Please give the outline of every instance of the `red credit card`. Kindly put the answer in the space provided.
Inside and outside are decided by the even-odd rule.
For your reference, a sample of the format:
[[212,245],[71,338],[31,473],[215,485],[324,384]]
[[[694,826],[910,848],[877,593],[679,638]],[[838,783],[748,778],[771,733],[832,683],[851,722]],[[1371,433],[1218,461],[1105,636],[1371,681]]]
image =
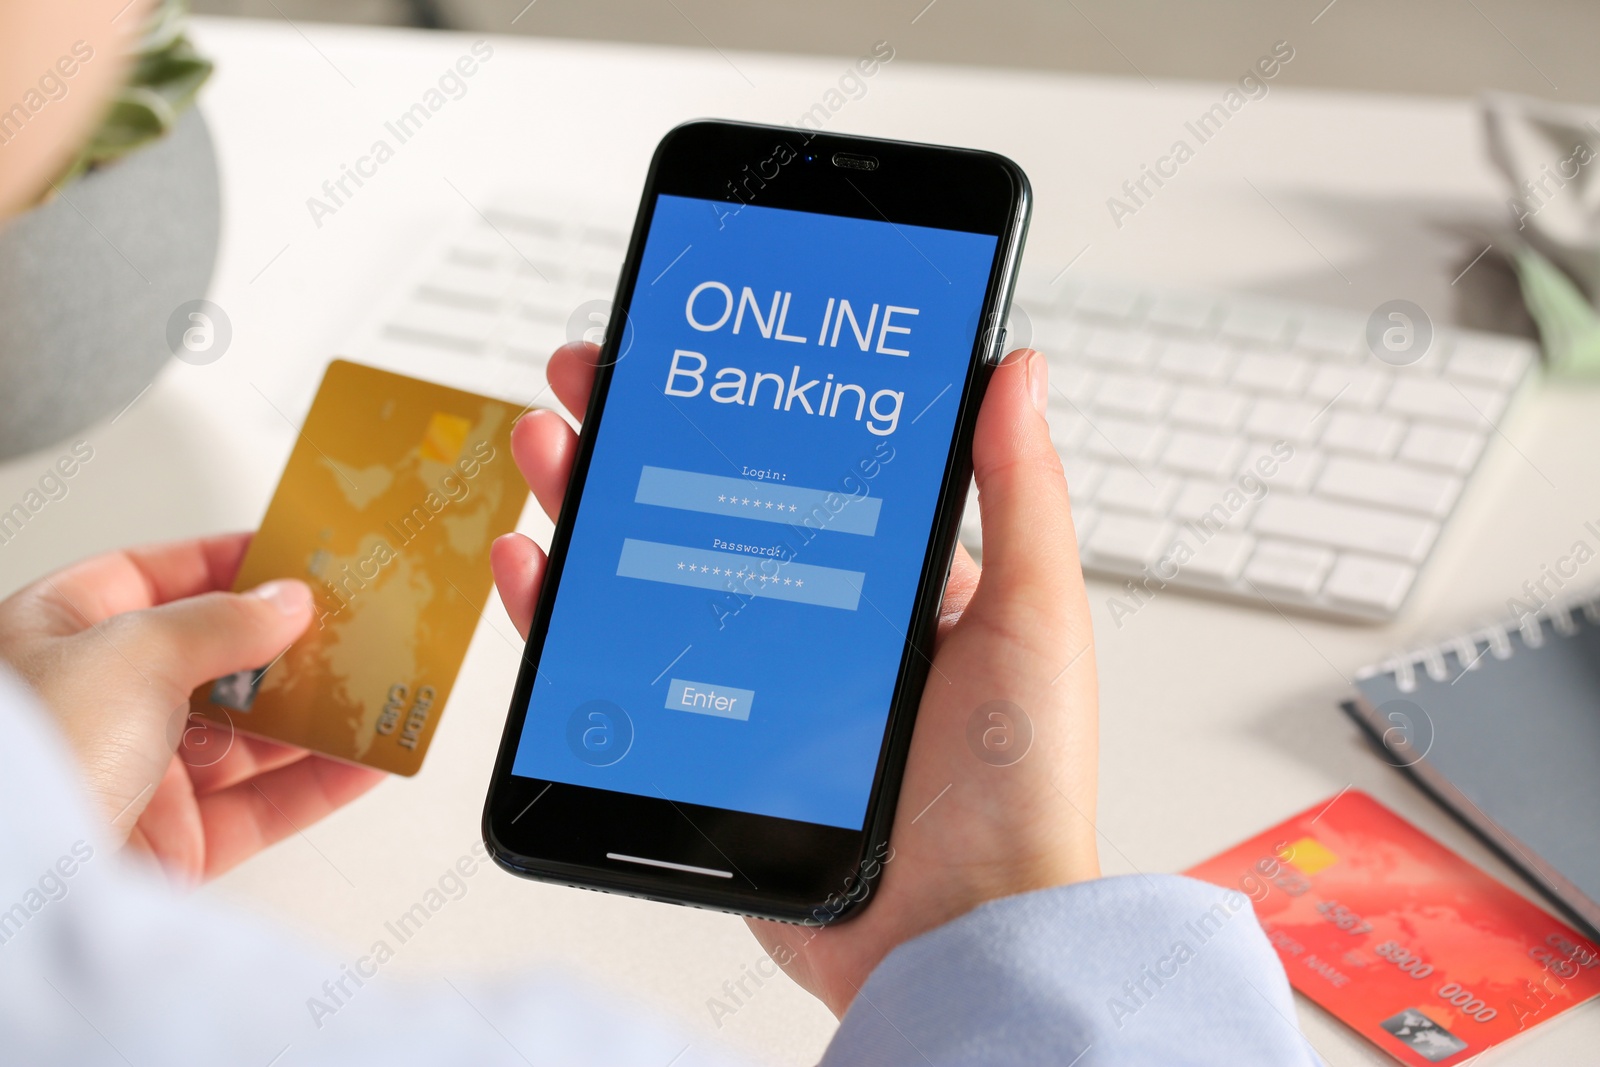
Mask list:
[[1259,921],[1283,961],[1292,986],[1402,1062],[1415,1065],[1457,1064],[1600,993],[1600,955],[1591,941],[1457,856],[1364,793],[1349,789],[1185,873],[1250,896]]

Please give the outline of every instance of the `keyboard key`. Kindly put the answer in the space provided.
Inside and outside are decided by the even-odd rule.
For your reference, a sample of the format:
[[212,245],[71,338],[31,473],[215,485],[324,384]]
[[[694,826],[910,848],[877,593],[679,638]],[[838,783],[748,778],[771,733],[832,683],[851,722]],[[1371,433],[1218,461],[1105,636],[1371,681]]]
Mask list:
[[1154,325],[1195,333],[1201,332],[1209,323],[1216,307],[1215,300],[1203,296],[1177,293],[1160,295],[1153,302],[1146,314],[1146,321]]
[[1041,278],[1036,286],[1031,287],[1035,290],[1035,300],[1042,304],[1049,304],[1059,313],[1070,312],[1084,286],[1070,279],[1066,279],[1053,283]]
[[1168,384],[1158,378],[1110,373],[1103,376],[1095,395],[1094,404],[1096,409],[1147,419],[1157,418],[1170,402],[1173,390]]
[[1097,416],[1091,422],[1091,432],[1083,444],[1090,453],[1100,458],[1118,460],[1137,465],[1147,464],[1153,461],[1164,441],[1165,432],[1160,425],[1130,421],[1109,416]]
[[1434,521],[1355,504],[1347,504],[1273,492],[1269,494],[1255,514],[1252,527],[1256,534],[1289,538],[1378,554],[1415,563],[1421,562],[1437,537],[1440,526]]
[[1320,405],[1302,401],[1293,401],[1264,398],[1254,404],[1244,426],[1245,431],[1253,436],[1278,439],[1293,442],[1307,442],[1313,440],[1322,427],[1312,421],[1319,413]]
[[564,328],[576,309],[591,299],[593,295],[569,286],[548,285],[535,281],[523,290],[521,312],[526,316],[542,321],[558,323]]
[[1446,364],[1451,375],[1469,378],[1494,386],[1508,388],[1521,380],[1537,351],[1531,342],[1520,339],[1495,337],[1490,334],[1460,335]]
[[1243,574],[1244,580],[1269,592],[1283,592],[1307,598],[1315,595],[1334,560],[1334,554],[1323,548],[1265,540],[1258,543]]
[[477,354],[483,352],[489,339],[499,325],[499,316],[478,311],[455,308],[428,301],[413,299],[396,311],[385,325],[384,331],[387,335],[405,340],[426,342],[430,339],[453,351]]
[[439,307],[467,311],[498,318],[502,312],[502,303],[497,297],[462,292],[450,289],[443,289],[423,283],[413,292],[413,300],[420,303],[435,305]]
[[584,227],[579,236],[580,243],[610,250],[616,256],[620,257],[625,253],[630,235],[626,231],[618,230],[603,226],[590,225]]
[[1234,385],[1254,390],[1294,396],[1302,391],[1312,373],[1312,365],[1309,360],[1291,354],[1254,352],[1242,355],[1232,377]]
[[504,236],[487,226],[477,225],[453,235],[449,240],[448,255],[460,262],[472,260],[492,262],[497,268],[509,269],[509,260],[517,255]]
[[1324,416],[1328,424],[1319,441],[1321,447],[1331,450],[1379,458],[1392,455],[1406,431],[1406,424],[1390,416],[1335,410]]
[[1082,545],[1096,526],[1099,518],[1099,509],[1092,505],[1080,504],[1075,498],[1071,502],[1071,516],[1077,543]]
[[1247,448],[1238,472],[1240,477],[1252,474],[1268,483],[1274,492],[1301,493],[1308,491],[1325,458],[1321,452],[1307,445],[1293,445],[1287,442],[1271,442],[1255,441]]
[[1129,467],[1117,465],[1109,468],[1096,493],[1096,502],[1101,505],[1139,514],[1157,516],[1165,514],[1173,498],[1178,492],[1179,484],[1176,480],[1152,473],[1148,477]]
[[1092,499],[1106,471],[1105,464],[1081,455],[1074,454],[1062,459],[1070,493],[1073,499],[1087,501]]
[[1228,477],[1236,471],[1246,443],[1239,438],[1187,431],[1173,431],[1161,460],[1161,467],[1189,474],[1219,479]]
[[1474,428],[1484,428],[1486,422],[1492,424],[1503,411],[1506,398],[1504,393],[1474,385],[1457,384],[1449,380],[1429,377],[1399,376],[1385,404],[1387,410],[1399,414],[1433,419]]
[[1089,420],[1081,411],[1067,404],[1050,405],[1047,410],[1047,420],[1050,427],[1051,442],[1059,453],[1068,454],[1077,449],[1087,435],[1092,432]]
[[1171,542],[1171,526],[1163,520],[1121,514],[1113,511],[1102,511],[1092,533],[1084,544],[1095,558],[1127,564],[1137,568],[1156,561],[1158,554],[1164,551]]
[[1046,308],[1051,308],[1067,296],[1068,283],[1052,286],[1047,278],[1030,272],[1021,273],[1017,278],[1014,293],[1014,301],[1024,303],[1030,316]]
[[1237,579],[1254,548],[1254,539],[1247,535],[1222,532],[1210,534],[1208,539],[1196,549],[1196,554],[1182,566],[1182,576],[1221,583],[1231,583]]
[[482,221],[492,232],[511,233],[533,240],[555,242],[571,236],[576,237],[578,233],[569,234],[562,223],[549,218],[501,208],[491,207],[483,216]]
[[550,324],[535,322],[517,315],[511,319],[500,336],[508,356],[525,361],[532,357],[541,362],[547,361],[555,348],[566,342],[561,329]]
[[1030,344],[1037,350],[1043,352],[1050,361],[1052,372],[1057,368],[1075,361],[1071,358],[1080,352],[1087,329],[1070,320],[1050,317],[1042,312],[1032,317],[1033,335]]
[[486,303],[492,306],[497,305],[505,296],[511,284],[510,276],[498,270],[488,270],[447,262],[438,265],[428,271],[418,288],[438,295],[440,302],[482,306]]
[[[1394,356],[1410,362],[1402,362],[1396,369],[1397,376],[1437,377],[1442,371],[1444,360],[1444,353],[1452,348],[1455,340],[1456,332],[1435,326],[1436,332],[1428,347],[1419,357],[1414,350],[1409,351],[1401,350],[1396,352]],[[1401,325],[1392,321],[1392,327]]]
[[1073,306],[1074,314],[1103,318],[1133,319],[1140,295],[1139,289],[1101,283],[1090,286],[1078,294]]
[[1400,457],[1417,463],[1444,468],[1463,474],[1470,472],[1482,451],[1486,440],[1485,435],[1462,430],[1449,429],[1428,424],[1417,424],[1411,428],[1400,448]]
[[1336,407],[1373,408],[1379,405],[1391,387],[1394,376],[1391,372],[1363,365],[1332,364],[1319,366],[1306,390],[1306,396],[1322,404],[1331,404]]
[[1285,307],[1264,302],[1237,302],[1228,308],[1221,329],[1224,335],[1265,345],[1275,345],[1281,343],[1289,328],[1289,314]]
[[1162,346],[1157,362],[1158,368],[1169,375],[1211,383],[1220,383],[1225,381],[1234,362],[1234,354],[1227,346],[1215,342],[1169,341]]
[[500,257],[497,250],[493,252],[467,247],[450,246],[446,248],[443,255],[443,263],[448,266],[469,268],[481,271],[498,271]]
[[1417,575],[1415,569],[1400,563],[1347,552],[1340,557],[1322,590],[1324,596],[1335,602],[1373,613],[1390,614],[1399,608]]
[[[542,250],[534,246],[525,238],[518,240],[514,238],[516,254],[510,261],[513,272],[522,281],[532,280],[544,284],[559,286],[569,285],[582,278],[583,274],[573,265],[560,261],[552,256],[542,254]],[[602,286],[595,286],[594,291],[597,296],[606,295],[607,290]]]
[[[548,364],[549,355],[555,346],[540,348],[514,345],[507,343],[500,352],[503,357],[516,363],[539,368],[541,372]],[[544,384],[542,378],[540,384],[534,388],[536,392]]]
[[1462,480],[1454,475],[1422,471],[1396,462],[1378,462],[1339,456],[1328,459],[1317,486],[1318,494],[1355,501],[1383,505],[1396,509],[1441,518],[1447,516],[1462,488]]
[[1080,363],[1072,362],[1057,363],[1052,361],[1049,373],[1050,405],[1075,406],[1081,407],[1089,403],[1097,377],[1095,373]]
[[1108,327],[1103,327],[1094,330],[1087,338],[1083,350],[1086,356],[1094,362],[1126,367],[1139,367],[1147,363],[1153,340],[1150,335],[1141,331]]
[[1265,492],[1258,490],[1253,494],[1232,483],[1197,480],[1190,480],[1183,485],[1170,510],[1171,517],[1182,522],[1192,523],[1203,530],[1212,532],[1224,529],[1240,531],[1246,528]]
[[1294,347],[1312,351],[1321,356],[1339,359],[1352,359],[1366,356],[1365,337],[1366,320],[1358,315],[1341,315],[1336,313],[1310,312],[1302,318],[1293,339]]
[[1247,398],[1235,391],[1193,386],[1185,386],[1179,389],[1168,412],[1168,420],[1184,425],[1224,432],[1235,429],[1241,421],[1248,406]]

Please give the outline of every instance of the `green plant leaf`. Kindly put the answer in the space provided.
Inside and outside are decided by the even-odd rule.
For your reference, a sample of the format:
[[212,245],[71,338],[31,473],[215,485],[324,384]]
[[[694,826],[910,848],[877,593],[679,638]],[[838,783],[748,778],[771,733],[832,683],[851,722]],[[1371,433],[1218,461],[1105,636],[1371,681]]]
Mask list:
[[190,101],[212,73],[213,64],[196,53],[186,40],[181,40],[173,46],[160,52],[140,57],[136,64],[130,84],[155,90],[176,106]]
[[211,61],[198,54],[184,35],[187,17],[187,0],[162,0],[148,18],[138,54],[134,59],[128,81],[110,105],[101,124],[55,182],[56,187],[75,178],[89,168],[105,165],[165,135],[190,105],[215,68]]

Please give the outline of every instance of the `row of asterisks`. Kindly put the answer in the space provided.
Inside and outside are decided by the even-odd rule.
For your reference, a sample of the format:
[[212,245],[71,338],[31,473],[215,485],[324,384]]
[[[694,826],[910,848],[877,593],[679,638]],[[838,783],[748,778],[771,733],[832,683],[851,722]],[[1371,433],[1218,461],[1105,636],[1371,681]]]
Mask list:
[[719,494],[717,502],[738,504],[742,506],[763,507],[770,509],[775,507],[781,511],[786,510],[790,512],[797,512],[797,505],[778,502],[769,500],[765,501],[751,498],[731,497],[724,494]]
[[750,577],[765,582],[777,582],[781,581],[783,585],[803,586],[803,579],[780,578],[774,575],[760,574],[743,568],[735,573],[731,568],[725,569],[713,566],[690,564],[679,561],[677,565],[677,569],[740,578]]

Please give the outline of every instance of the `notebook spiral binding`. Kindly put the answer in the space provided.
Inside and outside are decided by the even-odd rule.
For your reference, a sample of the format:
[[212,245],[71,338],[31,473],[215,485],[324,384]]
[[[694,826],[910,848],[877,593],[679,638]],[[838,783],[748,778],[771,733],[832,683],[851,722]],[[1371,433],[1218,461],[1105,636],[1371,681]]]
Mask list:
[[1547,640],[1546,623],[1554,635],[1573,636],[1579,632],[1579,623],[1576,616],[1580,614],[1589,626],[1600,626],[1600,588],[1552,601],[1534,611],[1452,637],[1432,645],[1402,652],[1361,670],[1356,675],[1358,682],[1381,674],[1392,674],[1400,692],[1409,693],[1417,690],[1419,669],[1435,682],[1452,682],[1447,656],[1454,655],[1459,668],[1456,678],[1467,672],[1480,669],[1486,655],[1498,661],[1508,659],[1513,655],[1512,634],[1518,635],[1526,649],[1538,649]]

